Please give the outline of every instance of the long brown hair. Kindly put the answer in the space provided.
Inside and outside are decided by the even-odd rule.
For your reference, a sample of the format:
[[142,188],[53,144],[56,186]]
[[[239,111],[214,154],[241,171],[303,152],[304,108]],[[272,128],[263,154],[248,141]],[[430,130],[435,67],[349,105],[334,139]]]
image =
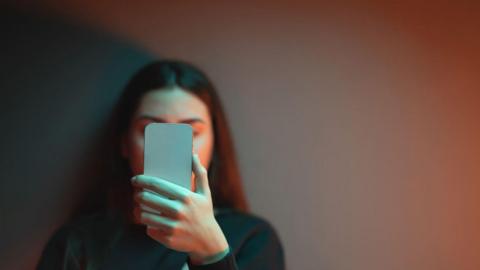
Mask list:
[[112,140],[111,158],[112,164],[112,175],[115,176],[108,185],[108,206],[119,209],[130,218],[132,204],[131,199],[131,185],[128,179],[133,176],[128,163],[120,154],[120,136],[127,132],[132,117],[139,104],[140,99],[148,92],[154,90],[165,89],[171,86],[177,86],[195,95],[205,103],[209,111],[213,125],[214,139],[214,145],[212,157],[208,170],[208,174],[214,207],[225,208],[233,208],[240,211],[247,212],[248,208],[242,185],[236,158],[234,146],[225,114],[220,99],[214,86],[206,75],[199,69],[187,62],[175,60],[163,60],[150,63],[139,70],[130,80],[126,86],[112,115],[113,123],[111,136]]

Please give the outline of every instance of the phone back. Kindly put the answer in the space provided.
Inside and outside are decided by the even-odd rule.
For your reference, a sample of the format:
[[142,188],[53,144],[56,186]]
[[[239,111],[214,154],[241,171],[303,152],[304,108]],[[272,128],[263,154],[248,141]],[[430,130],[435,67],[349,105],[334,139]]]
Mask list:
[[150,123],[145,127],[144,162],[144,174],[160,178],[174,183],[189,189],[191,185],[192,165],[192,127],[188,124],[160,123]]

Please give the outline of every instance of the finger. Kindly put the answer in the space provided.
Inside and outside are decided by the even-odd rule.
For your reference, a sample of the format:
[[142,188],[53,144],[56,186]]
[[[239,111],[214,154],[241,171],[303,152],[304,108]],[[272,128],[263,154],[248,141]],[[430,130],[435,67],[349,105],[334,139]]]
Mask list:
[[148,226],[154,227],[159,229],[166,233],[171,235],[173,232],[176,226],[177,222],[166,217],[156,215],[151,213],[141,211],[140,216],[140,222]]
[[140,205],[138,206],[134,206],[133,213],[135,221],[140,221],[141,213],[144,212],[153,214],[161,216],[163,214],[160,212],[155,210],[148,207],[142,206],[144,205]]
[[202,194],[206,194],[210,192],[208,181],[208,174],[207,170],[203,166],[200,161],[198,154],[194,154],[193,157],[193,170],[195,175],[194,180],[194,191],[197,193]]
[[[140,222],[142,213],[149,213],[153,215],[162,216],[164,216],[164,213],[153,209],[143,205],[137,205],[139,206],[134,206],[133,212],[135,220],[136,221]],[[173,217],[172,220],[174,220]]]
[[144,205],[145,204],[140,204],[138,205],[140,210],[141,210],[155,214],[162,215],[162,212],[158,210],[152,208]]
[[134,194],[134,199],[138,204],[144,205],[153,209],[161,212],[162,214],[172,218],[176,218],[180,211],[181,207],[181,203],[178,201],[165,198],[160,195],[147,191],[139,191]]
[[158,178],[145,175],[137,175],[131,179],[134,186],[144,188],[173,199],[184,201],[184,200],[191,192],[191,191],[181,186],[172,183],[163,179]]

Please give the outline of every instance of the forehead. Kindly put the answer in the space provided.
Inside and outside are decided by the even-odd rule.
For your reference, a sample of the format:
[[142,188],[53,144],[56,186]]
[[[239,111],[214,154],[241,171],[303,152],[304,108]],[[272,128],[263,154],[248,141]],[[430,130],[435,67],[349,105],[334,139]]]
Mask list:
[[202,100],[193,94],[180,88],[175,86],[175,87],[164,88],[147,92],[141,99],[136,115],[144,115],[161,117],[169,121],[179,121],[188,118],[200,118],[206,120],[210,119],[207,106]]

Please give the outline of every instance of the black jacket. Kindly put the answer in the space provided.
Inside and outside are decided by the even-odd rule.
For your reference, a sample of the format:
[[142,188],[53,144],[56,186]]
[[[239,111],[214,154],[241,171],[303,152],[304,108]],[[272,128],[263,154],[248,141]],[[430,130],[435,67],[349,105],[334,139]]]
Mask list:
[[215,217],[228,241],[231,251],[221,260],[211,264],[203,265],[195,265],[191,264],[186,253],[176,251],[167,248],[147,235],[143,225],[122,223],[118,215],[99,213],[85,217],[61,227],[55,232],[46,245],[37,266],[37,270],[93,269],[98,270],[114,270],[133,269],[137,270],[186,269],[184,265],[187,264],[190,270],[201,270],[268,269],[275,270],[285,268],[283,247],[275,230],[267,221],[255,215],[243,213],[232,209],[217,209]]

